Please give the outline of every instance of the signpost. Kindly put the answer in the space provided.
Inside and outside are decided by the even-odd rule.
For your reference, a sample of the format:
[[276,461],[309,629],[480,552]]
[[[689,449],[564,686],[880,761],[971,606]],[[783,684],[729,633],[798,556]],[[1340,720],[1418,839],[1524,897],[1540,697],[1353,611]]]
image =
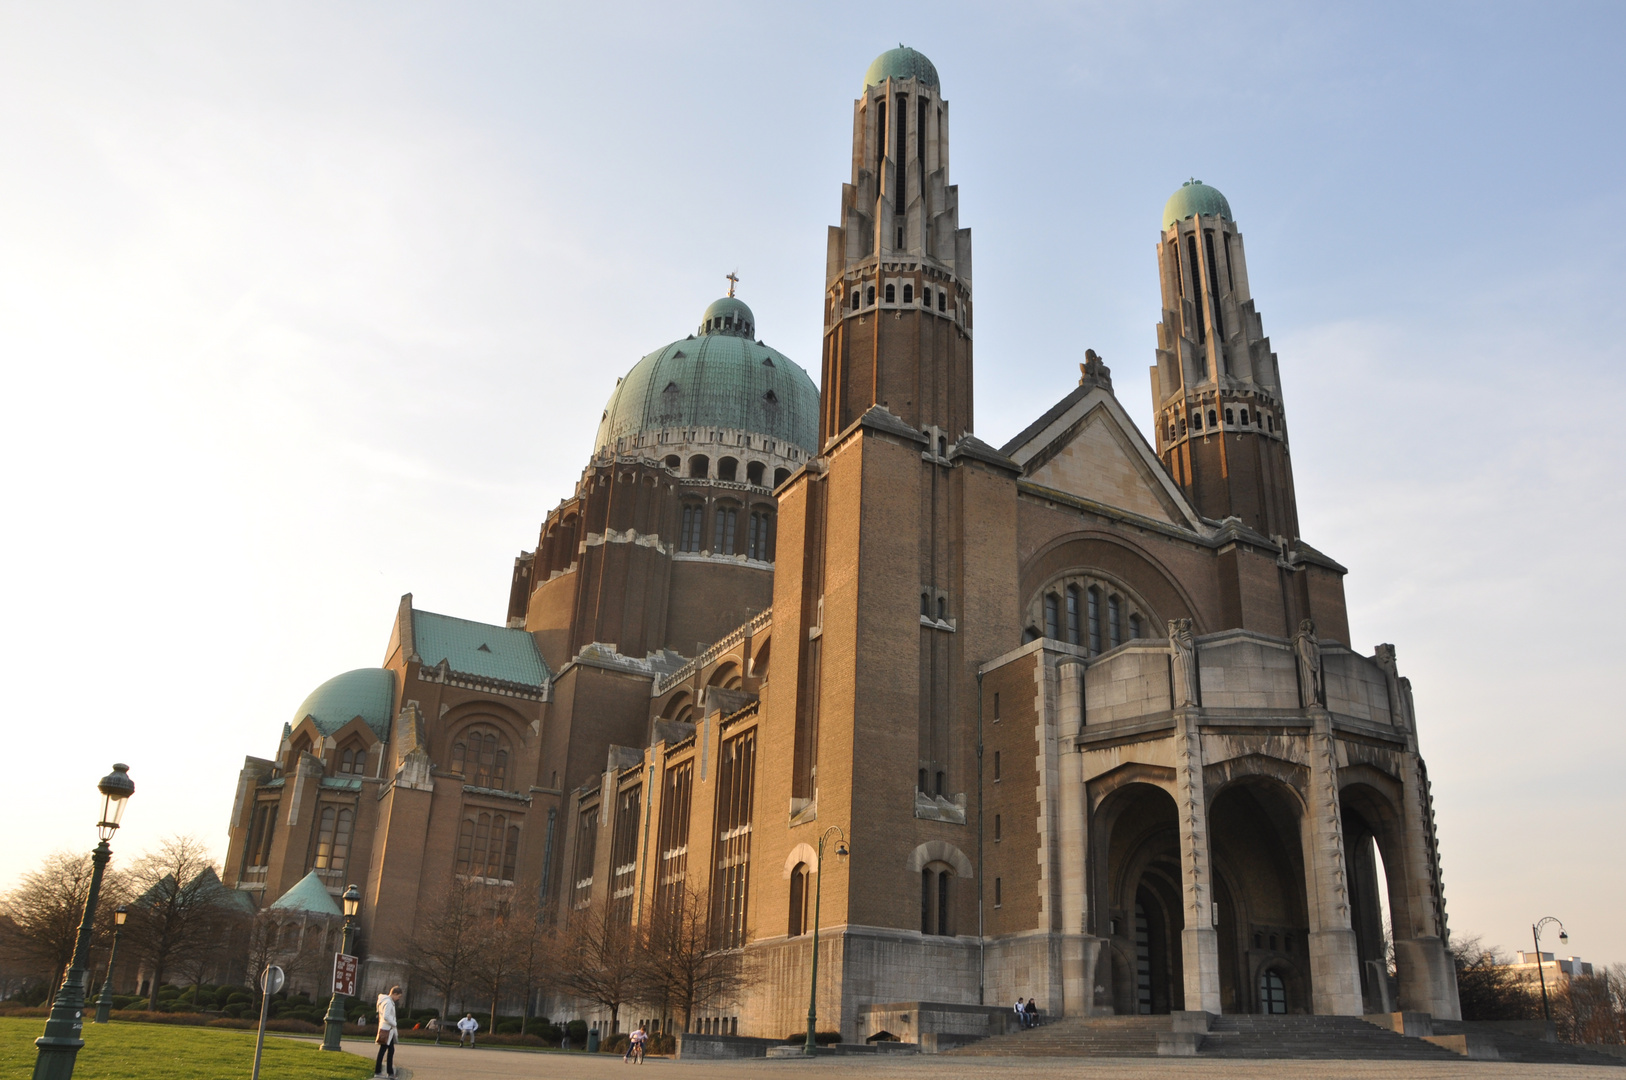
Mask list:
[[285,975],[282,969],[275,965],[268,965],[262,974],[260,981],[262,993],[262,1004],[251,1080],[258,1080],[259,1076],[268,1013],[269,1001],[272,995],[280,991],[285,983]]
[[359,968],[359,957],[336,952],[334,959],[332,993],[353,998],[357,992],[357,979]]

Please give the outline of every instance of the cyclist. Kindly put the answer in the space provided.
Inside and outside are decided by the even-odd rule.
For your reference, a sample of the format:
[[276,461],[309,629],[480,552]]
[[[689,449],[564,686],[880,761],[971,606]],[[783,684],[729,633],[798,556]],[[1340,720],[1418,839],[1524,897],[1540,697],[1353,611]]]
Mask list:
[[624,1063],[629,1062],[641,1064],[643,1060],[648,1034],[643,1024],[629,1036],[629,1046],[624,1058]]

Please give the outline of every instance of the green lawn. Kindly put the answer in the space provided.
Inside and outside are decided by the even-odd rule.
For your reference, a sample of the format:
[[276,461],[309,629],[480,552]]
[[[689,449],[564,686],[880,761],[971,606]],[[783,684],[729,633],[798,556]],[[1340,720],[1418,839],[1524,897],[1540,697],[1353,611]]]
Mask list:
[[[74,1080],[218,1080],[231,1077],[249,1078],[252,1069],[255,1035],[252,1031],[119,1022],[104,1025],[84,1024],[85,1046],[78,1052]],[[283,1039],[268,1033],[261,1068],[261,1080],[356,1080],[372,1076],[371,1062],[346,1053],[320,1053],[316,1041]],[[0,1017],[0,1077],[30,1077],[36,1057],[35,1039],[43,1033],[44,1019]]]

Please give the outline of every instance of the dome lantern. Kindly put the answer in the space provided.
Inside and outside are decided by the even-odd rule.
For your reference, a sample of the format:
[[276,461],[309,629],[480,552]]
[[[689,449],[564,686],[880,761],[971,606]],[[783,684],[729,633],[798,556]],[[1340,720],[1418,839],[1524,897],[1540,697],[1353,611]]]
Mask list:
[[1219,216],[1228,221],[1234,220],[1227,199],[1220,191],[1193,178],[1187,181],[1169,197],[1163,210],[1162,226],[1164,230],[1171,228],[1178,222],[1194,216]]

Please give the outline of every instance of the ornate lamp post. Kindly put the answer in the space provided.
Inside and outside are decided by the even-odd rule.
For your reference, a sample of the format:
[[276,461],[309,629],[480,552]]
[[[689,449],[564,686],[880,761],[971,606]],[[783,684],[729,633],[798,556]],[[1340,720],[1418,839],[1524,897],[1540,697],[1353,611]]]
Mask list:
[[1560,927],[1559,941],[1567,944],[1568,936],[1561,921],[1555,917],[1544,917],[1532,926],[1536,962],[1540,981],[1545,1023],[1545,1037],[1547,1041],[1556,1041],[1556,1033],[1551,1014],[1548,992],[1546,986],[1540,944],[1540,933],[1547,924],[1556,923]]
[[108,960],[106,976],[97,1004],[97,1009],[94,1022],[100,1024],[107,1023],[109,1019],[113,996],[112,979],[117,946],[122,928],[127,919],[128,910],[126,905],[121,904],[116,907],[114,916],[115,933]]
[[[342,1050],[342,1038],[345,1015],[344,1002],[348,996],[339,991],[340,975],[340,965],[351,957],[353,948],[354,920],[361,903],[361,892],[355,884],[350,884],[341,898],[345,920],[343,926],[340,956],[335,958],[335,988],[325,1020],[325,1029],[322,1050],[337,1051]],[[351,969],[351,979],[355,978],[355,971]]]
[[85,964],[101,882],[111,855],[109,842],[119,825],[126,801],[135,789],[126,765],[121,763],[97,785],[103,797],[103,808],[97,828],[100,842],[93,851],[93,873],[70,967],[54,1003],[43,1034],[36,1042],[38,1050],[33,1080],[71,1080],[77,1053],[84,1044],[81,1038],[87,974]]
[[824,847],[827,838],[833,833],[839,836],[834,853],[839,858],[846,858],[849,852],[844,833],[840,826],[832,825],[821,834],[818,845],[817,882],[815,888],[815,908],[812,938],[811,987],[804,1055],[813,1056],[815,1051],[816,1008],[820,904],[822,893],[822,873],[824,862]]

